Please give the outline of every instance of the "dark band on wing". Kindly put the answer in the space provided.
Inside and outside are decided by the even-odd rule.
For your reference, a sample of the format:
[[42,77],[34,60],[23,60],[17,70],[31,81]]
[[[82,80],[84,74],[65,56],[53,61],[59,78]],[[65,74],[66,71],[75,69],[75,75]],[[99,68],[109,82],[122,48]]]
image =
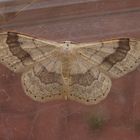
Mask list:
[[12,32],[8,32],[7,34],[7,38],[6,43],[8,44],[10,52],[19,59],[20,59],[23,64],[26,59],[33,61],[32,58],[29,53],[28,53],[24,50],[21,48],[21,43],[23,43],[18,41],[18,37],[17,33]]
[[103,60],[102,64],[107,64],[109,69],[113,67],[116,63],[122,61],[126,56],[129,50],[131,49],[129,43],[130,40],[127,38],[123,38],[121,39],[120,39],[118,43],[119,47],[116,49],[115,53],[112,54],[108,56]]
[[71,83],[72,81],[71,85],[77,84],[87,87],[85,86],[90,86],[93,82],[93,81],[97,80],[99,75],[95,75],[91,74],[90,70],[89,69],[86,73],[82,74],[77,74],[71,75]]
[[37,76],[40,80],[42,83],[46,84],[59,83],[61,86],[63,84],[62,80],[63,81],[61,74],[58,74],[54,72],[50,72],[43,66],[42,66],[40,71],[38,72],[37,73],[34,69],[35,76]]

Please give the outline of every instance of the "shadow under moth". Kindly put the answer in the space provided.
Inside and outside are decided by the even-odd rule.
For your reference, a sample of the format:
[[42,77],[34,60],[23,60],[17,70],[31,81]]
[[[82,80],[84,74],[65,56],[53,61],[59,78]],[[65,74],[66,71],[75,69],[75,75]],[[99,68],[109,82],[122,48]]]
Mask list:
[[89,43],[79,43],[75,44],[69,41],[63,43],[59,43],[51,41],[45,40],[41,40],[14,32],[5,32],[0,34],[0,62],[11,70],[16,73],[21,73],[21,82],[24,90],[26,94],[34,100],[41,102],[45,102],[56,99],[67,99],[72,100],[89,105],[96,104],[105,98],[108,94],[110,90],[111,86],[111,78],[119,78],[128,73],[136,69],[140,62],[140,41],[133,39],[126,38],[122,38],[114,40]]

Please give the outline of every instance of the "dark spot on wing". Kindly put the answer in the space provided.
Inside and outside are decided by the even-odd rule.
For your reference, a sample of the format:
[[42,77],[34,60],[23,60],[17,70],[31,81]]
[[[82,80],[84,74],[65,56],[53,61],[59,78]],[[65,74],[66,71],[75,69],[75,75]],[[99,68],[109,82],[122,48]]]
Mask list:
[[19,42],[18,38],[18,34],[13,32],[8,32],[7,34],[7,38],[6,43],[8,44],[9,48],[9,49],[13,55],[20,59],[23,64],[24,62],[24,61],[28,60],[32,61],[32,58],[29,53],[22,49],[21,46],[23,42]]

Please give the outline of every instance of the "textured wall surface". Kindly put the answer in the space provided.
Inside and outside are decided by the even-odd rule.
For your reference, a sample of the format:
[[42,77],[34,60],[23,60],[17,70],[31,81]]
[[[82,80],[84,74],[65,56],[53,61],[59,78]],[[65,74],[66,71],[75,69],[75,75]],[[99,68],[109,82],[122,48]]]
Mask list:
[[[113,81],[113,86],[107,98],[99,104],[91,106],[85,106],[74,102],[66,101],[56,101],[43,104],[33,101],[25,95],[21,86],[20,79],[20,75],[13,73],[2,65],[0,65],[0,140],[77,140],[126,140],[136,140],[140,139],[140,88],[139,84],[140,82],[140,68],[122,78]],[[57,41],[60,42],[66,40],[71,40],[75,42],[84,42],[104,40],[108,40],[113,38],[130,37],[140,39],[140,0],[61,0],[28,0],[20,1],[16,0],[12,1],[0,1],[0,31],[5,31],[12,30],[40,38]],[[91,129],[88,123],[89,116],[97,116],[95,115],[102,117],[106,121],[101,130],[96,131]]]

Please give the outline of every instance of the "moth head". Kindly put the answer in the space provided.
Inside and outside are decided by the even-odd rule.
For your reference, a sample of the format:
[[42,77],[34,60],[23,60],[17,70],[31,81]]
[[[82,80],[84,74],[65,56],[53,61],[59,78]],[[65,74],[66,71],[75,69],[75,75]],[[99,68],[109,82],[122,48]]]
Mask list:
[[63,48],[64,51],[66,52],[71,50],[71,41],[64,41]]
[[64,41],[64,43],[67,47],[68,46],[73,43],[70,41]]

